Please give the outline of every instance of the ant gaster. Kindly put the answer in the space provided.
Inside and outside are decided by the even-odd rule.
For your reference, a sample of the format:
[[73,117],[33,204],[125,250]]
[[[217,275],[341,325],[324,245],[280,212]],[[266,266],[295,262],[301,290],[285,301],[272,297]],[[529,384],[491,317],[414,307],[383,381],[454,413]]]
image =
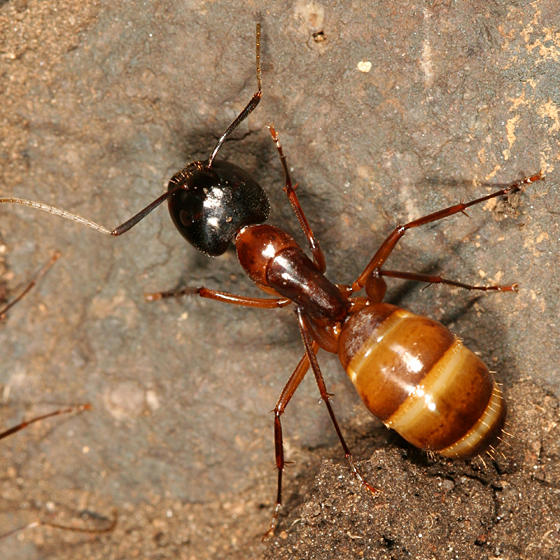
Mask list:
[[[257,92],[220,138],[208,160],[191,163],[170,180],[168,191],[129,220],[111,231],[91,221],[48,205],[23,199],[3,198],[0,202],[28,205],[84,224],[101,232],[117,236],[127,231],[166,199],[177,230],[197,249],[213,257],[224,253],[230,242],[234,242],[240,263],[250,278],[262,289],[276,297],[266,298],[246,297],[202,287],[148,294],[149,300],[182,295],[196,295],[235,305],[263,308],[279,308],[293,304],[305,352],[281,393],[274,410],[274,431],[276,464],[278,473],[276,503],[268,535],[274,534],[282,501],[282,480],[284,457],[281,415],[310,367],[353,474],[373,494],[376,490],[362,476],[356,467],[334,414],[316,356],[319,348],[338,354],[341,363],[370,411],[415,446],[450,457],[468,457],[487,449],[500,434],[506,410],[501,391],[483,362],[440,323],[382,302],[386,289],[385,277],[446,284],[472,290],[495,291],[516,291],[516,284],[499,286],[474,286],[436,276],[384,269],[385,263],[400,239],[411,229],[463,212],[467,208],[493,198],[519,191],[522,186],[543,178],[540,173],[515,182],[497,191],[466,203],[457,204],[396,227],[384,241],[352,285],[337,285],[327,279],[325,258],[299,202],[274,126],[269,127],[281,161],[284,175],[284,190],[306,238],[312,258],[308,257],[294,239],[282,229],[265,223],[269,212],[269,202],[262,188],[244,171],[231,163],[215,159],[225,140],[255,108],[261,99],[260,28],[257,24],[256,39]],[[365,287],[365,296],[354,295]]]

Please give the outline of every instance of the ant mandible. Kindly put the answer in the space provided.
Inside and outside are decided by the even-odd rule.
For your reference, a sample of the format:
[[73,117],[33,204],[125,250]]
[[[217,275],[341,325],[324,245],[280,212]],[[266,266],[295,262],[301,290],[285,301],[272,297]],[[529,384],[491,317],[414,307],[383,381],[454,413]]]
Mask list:
[[[148,300],[185,295],[194,295],[240,306],[262,308],[281,308],[293,304],[305,352],[283,389],[274,409],[274,432],[277,479],[276,503],[267,536],[274,534],[282,502],[282,477],[285,466],[281,417],[293,395],[310,367],[353,474],[373,494],[377,490],[359,473],[337,422],[316,356],[319,348],[336,354],[368,409],[413,445],[449,457],[469,457],[489,448],[500,435],[506,412],[505,404],[500,390],[484,363],[442,324],[383,302],[386,290],[385,277],[446,284],[472,290],[512,292],[518,285],[474,286],[432,275],[384,269],[384,265],[399,241],[408,230],[446,218],[487,200],[519,191],[522,186],[543,178],[540,172],[470,202],[457,204],[396,227],[384,241],[352,285],[334,284],[325,277],[326,264],[325,257],[300,204],[278,136],[273,126],[268,127],[280,158],[284,176],[284,190],[306,238],[311,259],[290,235],[278,227],[266,224],[269,212],[268,198],[262,188],[242,169],[229,162],[215,159],[226,139],[257,106],[262,96],[260,57],[260,25],[256,25],[256,61],[257,91],[235,120],[225,130],[208,159],[191,163],[172,177],[166,192],[133,217],[111,231],[87,219],[46,204],[19,198],[0,198],[0,202],[31,206],[83,224],[103,233],[118,236],[130,229],[166,199],[175,226],[190,244],[207,255],[219,256],[234,242],[239,260],[247,275],[262,289],[276,297],[264,298],[242,296],[203,287],[148,294]],[[365,296],[354,295],[365,288]]]

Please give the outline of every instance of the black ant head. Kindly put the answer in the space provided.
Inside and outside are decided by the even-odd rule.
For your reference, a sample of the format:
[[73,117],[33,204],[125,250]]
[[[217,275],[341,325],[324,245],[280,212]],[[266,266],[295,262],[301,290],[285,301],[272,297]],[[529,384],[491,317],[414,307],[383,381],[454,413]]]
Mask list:
[[214,160],[209,168],[207,162],[198,161],[190,164],[172,177],[169,183],[168,190],[176,189],[178,185],[184,186],[169,198],[169,210],[176,227],[186,240],[200,251],[211,256],[218,256],[224,253],[238,231],[244,226],[266,222],[270,208],[268,199],[262,188],[242,169],[229,162]]

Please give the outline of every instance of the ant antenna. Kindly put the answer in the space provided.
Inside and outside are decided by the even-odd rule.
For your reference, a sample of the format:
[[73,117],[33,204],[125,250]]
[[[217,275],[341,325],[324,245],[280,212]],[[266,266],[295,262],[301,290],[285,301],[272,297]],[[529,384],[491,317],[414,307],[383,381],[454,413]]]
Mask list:
[[261,28],[260,23],[256,23],[256,64],[257,90],[247,105],[231,124],[227,128],[218,141],[208,160],[207,167],[212,167],[213,160],[227,138],[238,126],[241,122],[247,118],[250,113],[254,110],[260,101],[262,96],[262,83],[261,74],[260,51],[260,44]]
[[[184,189],[184,185],[181,183],[172,187],[142,210],[124,223],[111,230],[91,220],[48,204],[27,199],[11,197],[0,197],[0,203],[12,203],[31,207],[75,222],[86,226],[94,230],[107,235],[118,236],[129,230],[163,202],[169,199],[178,191]],[[239,125],[258,105],[262,96],[262,79],[260,50],[261,26],[257,22],[256,27],[256,64],[257,90],[251,99],[241,112],[227,128],[218,141],[205,166],[207,170],[211,168],[215,157],[228,137]]]
[[76,214],[71,213],[67,211],[48,204],[27,199],[11,197],[0,197],[0,203],[13,203],[34,208],[87,226],[101,233],[110,235],[111,231],[103,226],[100,225],[93,221]]

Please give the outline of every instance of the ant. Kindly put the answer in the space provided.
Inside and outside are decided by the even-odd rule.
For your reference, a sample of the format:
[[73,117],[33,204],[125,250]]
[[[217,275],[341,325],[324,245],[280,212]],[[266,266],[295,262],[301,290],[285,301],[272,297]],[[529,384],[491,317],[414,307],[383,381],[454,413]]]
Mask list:
[[[106,527],[97,528],[79,527],[60,524],[49,521],[39,519],[10,530],[0,535],[0,540],[4,539],[14,534],[29,529],[41,526],[46,526],[58,529],[76,532],[92,534],[104,534],[112,531],[116,525],[116,514],[113,519]],[[51,418],[62,415],[79,413],[92,409],[89,403],[79,404],[55,410],[19,423],[4,431],[0,432],[0,440],[12,435],[22,430],[35,423]],[[36,285],[39,281],[51,268],[60,257],[62,253],[55,251],[48,261],[44,264],[25,287],[12,299],[6,303],[0,310],[0,320],[5,319],[8,311],[22,300]]]
[[[291,236],[281,228],[266,223],[270,207],[265,191],[243,170],[230,162],[216,158],[226,139],[257,106],[262,96],[260,57],[260,27],[256,26],[256,64],[257,90],[245,107],[223,133],[207,160],[192,162],[170,179],[167,191],[130,219],[111,230],[82,217],[43,203],[17,198],[0,198],[0,202],[27,205],[85,225],[105,234],[119,236],[130,229],[166,199],[173,222],[183,237],[198,250],[210,256],[221,256],[233,241],[241,265],[251,280],[273,297],[263,298],[242,296],[204,287],[187,287],[179,290],[146,294],[148,301],[185,295],[196,296],[234,305],[267,309],[293,306],[304,347],[304,354],[286,383],[274,408],[274,433],[277,480],[276,500],[270,526],[264,537],[274,535],[282,503],[282,477],[285,466],[281,417],[307,371],[311,369],[352,473],[372,495],[377,491],[359,472],[335,416],[316,355],[320,348],[337,355],[368,409],[412,444],[422,449],[449,457],[469,457],[490,448],[500,435],[507,410],[500,389],[485,364],[442,324],[384,302],[387,277],[450,285],[470,290],[516,292],[518,285],[475,286],[433,275],[385,269],[385,264],[398,242],[409,230],[449,217],[490,199],[520,191],[522,186],[543,179],[541,172],[514,182],[490,194],[465,203],[459,203],[396,227],[387,237],[354,282],[350,285],[334,284],[325,277],[326,259],[299,201],[277,133],[271,124],[269,129],[280,159],[284,176],[284,191],[306,239],[311,259]],[[364,288],[365,295],[355,295]]]

